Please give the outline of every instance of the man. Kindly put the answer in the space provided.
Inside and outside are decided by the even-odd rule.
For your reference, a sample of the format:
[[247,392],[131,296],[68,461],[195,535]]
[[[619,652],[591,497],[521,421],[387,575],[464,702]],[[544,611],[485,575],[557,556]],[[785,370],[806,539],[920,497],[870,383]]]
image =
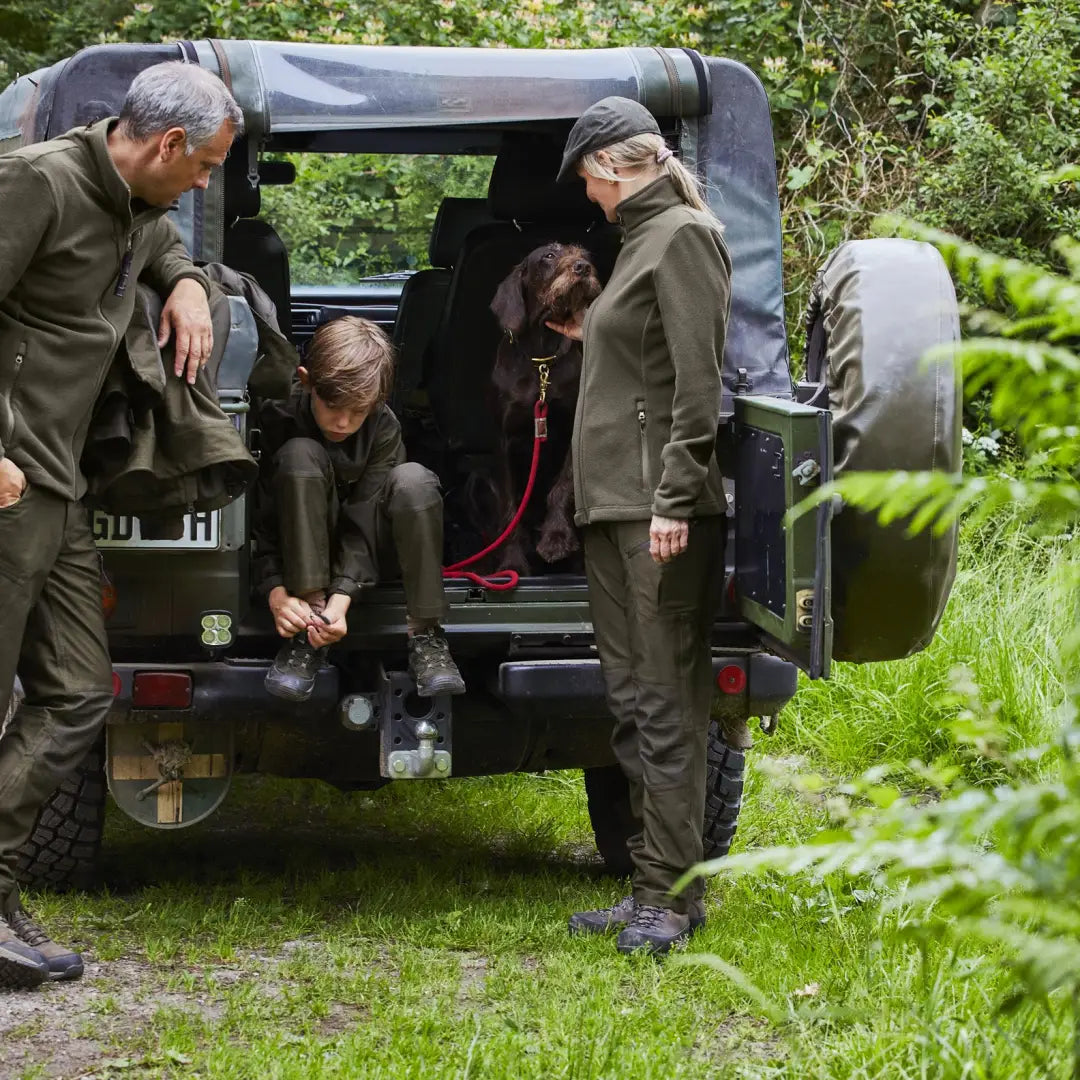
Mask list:
[[75,769],[97,738],[112,700],[111,673],[101,605],[99,561],[80,499],[87,486],[78,466],[94,403],[133,311],[139,277],[167,297],[159,328],[160,344],[175,334],[175,374],[192,382],[213,346],[206,277],[187,255],[166,210],[187,190],[207,187],[211,170],[222,164],[243,123],[241,110],[220,80],[197,66],[177,62],[151,66],[133,81],[119,116],[0,157],[0,488],[0,716],[4,715],[17,672],[26,696],[0,743],[0,987],[29,987],[45,979],[77,979],[84,969],[80,955],[53,942],[22,910],[14,875],[18,847],[28,838],[43,800]]

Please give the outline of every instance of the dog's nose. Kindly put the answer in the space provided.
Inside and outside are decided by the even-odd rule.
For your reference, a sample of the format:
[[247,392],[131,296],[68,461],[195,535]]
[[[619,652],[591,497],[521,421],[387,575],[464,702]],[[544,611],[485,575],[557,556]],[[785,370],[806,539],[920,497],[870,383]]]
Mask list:
[[579,260],[574,263],[573,268],[575,273],[580,276],[584,276],[588,272],[590,265],[586,260]]

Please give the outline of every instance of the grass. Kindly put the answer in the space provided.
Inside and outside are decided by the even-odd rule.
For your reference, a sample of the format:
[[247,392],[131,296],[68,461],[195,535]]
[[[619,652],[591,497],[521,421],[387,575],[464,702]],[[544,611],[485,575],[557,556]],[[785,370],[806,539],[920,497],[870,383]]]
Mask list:
[[[240,777],[223,809],[207,822],[174,835],[146,832],[115,813],[110,819],[105,854],[111,893],[31,897],[37,914],[60,934],[90,949],[94,963],[83,984],[18,998],[26,1016],[3,1028],[3,1048],[26,1047],[14,1076],[482,1078],[817,1078],[897,1080],[933,1077],[1064,1076],[1070,1030],[1065,1016],[1024,1011],[1006,1019],[995,1012],[1004,982],[997,957],[924,952],[883,931],[882,917],[867,894],[817,882],[740,879],[711,885],[708,925],[680,961],[626,960],[605,940],[569,940],[564,921],[572,910],[612,902],[626,886],[602,877],[592,847],[580,776],[568,773],[393,785],[376,793],[344,795],[318,783]],[[840,667],[832,684],[805,686],[781,720],[780,734],[753,751],[844,778],[878,761],[948,753],[945,710],[933,700],[955,662],[971,665],[1021,744],[1045,737],[1063,695],[1051,645],[1077,612],[1050,599],[1047,578],[1068,551],[1060,541],[1031,546],[1012,532],[969,545],[946,620],[932,647],[912,660],[864,668]],[[775,787],[750,768],[739,846],[805,841],[826,821],[823,799]],[[66,994],[64,1019],[43,1025],[26,1000],[46,1006],[57,993]]]

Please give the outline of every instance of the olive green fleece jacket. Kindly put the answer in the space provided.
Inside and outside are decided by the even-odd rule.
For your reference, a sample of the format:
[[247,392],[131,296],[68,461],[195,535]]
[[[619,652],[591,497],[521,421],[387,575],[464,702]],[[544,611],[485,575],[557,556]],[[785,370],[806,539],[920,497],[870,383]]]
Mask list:
[[78,466],[94,406],[119,344],[132,317],[139,277],[165,298],[181,278],[194,277],[208,290],[206,275],[192,265],[174,225],[165,217],[167,209],[132,203],[131,192],[112,161],[106,144],[111,118],[52,140],[0,155],[0,457],[7,456],[26,474],[28,483],[72,501],[81,498],[87,484]]
[[253,528],[256,552],[254,575],[256,592],[267,596],[274,587],[284,584],[284,571],[274,495],[275,457],[284,444],[294,438],[312,439],[324,446],[333,468],[338,506],[338,513],[332,542],[329,593],[341,593],[357,600],[363,588],[377,584],[376,519],[380,498],[392,470],[407,460],[399,422],[389,407],[383,403],[363,423],[358,431],[340,443],[324,439],[311,410],[311,392],[297,384],[288,400],[265,402],[260,412],[260,462],[258,511]]
[[626,236],[607,286],[585,315],[583,361],[572,445],[576,523],[640,520],[657,515],[676,519],[723,514],[726,506],[714,450],[722,395],[721,368],[730,301],[731,261],[717,220],[684,204],[665,175],[618,204],[616,211]]

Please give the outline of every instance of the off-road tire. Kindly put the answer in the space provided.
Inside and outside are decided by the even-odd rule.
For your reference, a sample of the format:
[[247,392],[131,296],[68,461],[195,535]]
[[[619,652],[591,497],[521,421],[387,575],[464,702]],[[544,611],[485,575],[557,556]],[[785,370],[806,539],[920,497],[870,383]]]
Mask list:
[[19,849],[17,876],[21,885],[30,888],[47,888],[55,890],[90,889],[97,885],[99,856],[104,829],[106,795],[105,762],[105,742],[103,736],[90,751],[75,773],[63,782],[44,804],[30,837]]
[[[735,834],[742,800],[745,754],[724,741],[719,725],[714,720],[710,725],[708,740],[705,815],[703,833],[704,858],[711,860],[728,854]],[[620,768],[616,765],[583,770],[589,811],[597,848],[609,873],[618,877],[630,876],[632,868],[626,843],[633,830],[628,784]]]

